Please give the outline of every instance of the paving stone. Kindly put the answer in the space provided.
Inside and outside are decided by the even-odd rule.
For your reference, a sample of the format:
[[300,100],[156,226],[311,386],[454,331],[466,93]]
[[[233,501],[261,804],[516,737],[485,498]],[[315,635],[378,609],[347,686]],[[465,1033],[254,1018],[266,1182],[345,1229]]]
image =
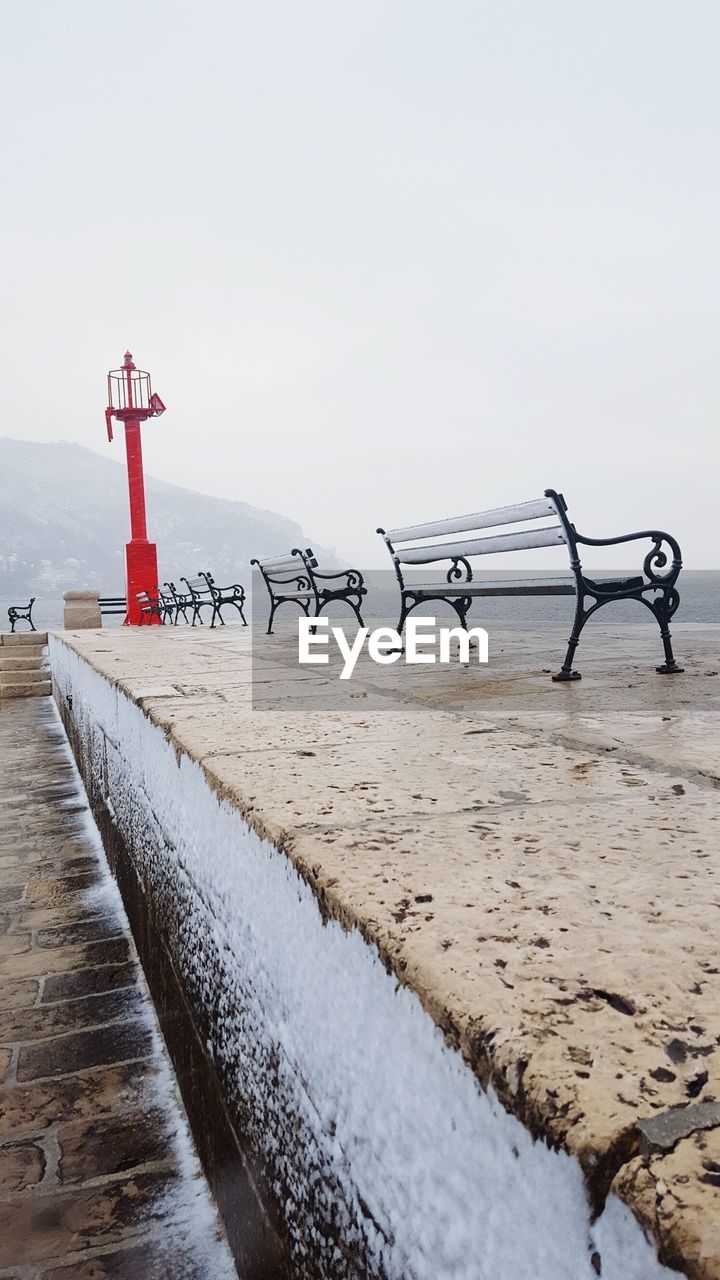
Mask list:
[[0,857],[0,874],[3,878],[3,883],[15,883],[26,882],[32,877],[46,878],[55,882],[60,878],[67,878],[95,871],[96,867],[92,858],[75,849],[74,856],[60,854],[51,842],[45,847],[34,847]]
[[30,950],[32,943],[32,934],[24,932],[0,935],[0,959],[10,956],[17,955]]
[[58,1172],[59,1181],[64,1185],[91,1180],[127,1171],[147,1163],[166,1161],[172,1152],[171,1137],[166,1117],[161,1110],[142,1109],[98,1120],[95,1116],[91,1121],[80,1121],[60,1126],[56,1132],[61,1151]]
[[24,885],[19,885],[13,884],[0,887],[0,904],[16,903],[22,900],[24,892]]
[[179,1249],[168,1248],[167,1242],[149,1241],[64,1265],[43,1272],[39,1280],[213,1280],[202,1263],[188,1256]]
[[0,1201],[0,1267],[43,1262],[104,1244],[118,1243],[132,1234],[138,1234],[150,1214],[156,1219],[161,1216],[158,1206],[174,1181],[173,1177],[165,1173],[144,1173],[97,1187],[32,1196],[17,1196]]
[[135,986],[53,1004],[43,1004],[33,1008],[18,1008],[11,1010],[0,1010],[0,1044],[38,1041],[63,1034],[120,1020],[127,1022],[140,1016],[145,1006],[145,997]]
[[156,1089],[157,1060],[144,1060],[93,1069],[58,1079],[35,1081],[0,1088],[0,1139],[23,1133],[38,1133],[59,1121],[88,1120],[139,1107]]
[[8,1076],[10,1067],[12,1060],[12,1048],[0,1046],[0,1084],[4,1083]]
[[50,905],[61,896],[72,893],[81,893],[101,881],[101,873],[97,870],[59,879],[53,876],[31,876],[27,885],[27,891],[24,899],[28,905]]
[[[131,953],[128,939],[121,937],[113,940],[69,947],[52,951],[41,949],[12,958],[12,973],[14,977],[40,976],[80,970],[96,966],[115,965],[128,961]],[[9,962],[0,959],[0,975]]]
[[107,916],[107,906],[100,903],[94,903],[84,897],[82,900],[71,903],[61,901],[50,907],[36,907],[17,904],[0,909],[0,920],[16,920],[18,928],[31,930],[51,929],[100,918]]
[[8,1143],[0,1145],[0,1198],[38,1185],[42,1180],[45,1170],[45,1158],[40,1148],[31,1142]]
[[61,1036],[29,1046],[21,1046],[18,1059],[17,1081],[26,1081],[37,1078],[65,1075],[90,1067],[137,1059],[150,1056],[153,1050],[152,1030],[135,1022],[124,1022]]
[[50,976],[44,981],[42,1001],[46,1003],[66,1000],[129,986],[136,981],[136,965],[131,962],[117,964],[109,964],[96,968],[84,968],[71,972]]
[[39,986],[38,980],[33,978],[25,979],[4,979],[0,984],[0,1010],[32,1006],[36,1002]]
[[50,949],[75,943],[85,943],[119,936],[123,932],[116,916],[99,916],[58,926],[43,928],[38,931],[37,940],[38,947]]

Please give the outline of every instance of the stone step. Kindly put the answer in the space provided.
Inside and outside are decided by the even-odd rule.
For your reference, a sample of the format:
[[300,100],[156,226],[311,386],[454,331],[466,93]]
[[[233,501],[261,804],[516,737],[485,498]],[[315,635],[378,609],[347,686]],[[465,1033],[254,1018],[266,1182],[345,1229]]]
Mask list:
[[36,653],[32,650],[22,653],[22,656],[4,656],[0,648],[0,674],[4,672],[37,670],[47,668],[47,655],[40,652]]
[[40,696],[49,696],[52,691],[52,685],[49,679],[36,682],[32,682],[5,684],[0,685],[0,700],[14,698]]
[[34,631],[19,631],[14,633],[7,632],[0,634],[0,646],[5,647],[13,647],[19,645],[33,644],[42,646],[47,645],[48,636],[46,632]]
[[42,682],[48,680],[50,676],[49,668],[46,666],[38,668],[23,668],[11,671],[0,670],[0,689],[17,684],[28,684]]
[[47,645],[47,632],[29,631],[11,633],[5,632],[0,635],[0,650],[13,648],[19,646],[23,647],[28,645],[42,647]]

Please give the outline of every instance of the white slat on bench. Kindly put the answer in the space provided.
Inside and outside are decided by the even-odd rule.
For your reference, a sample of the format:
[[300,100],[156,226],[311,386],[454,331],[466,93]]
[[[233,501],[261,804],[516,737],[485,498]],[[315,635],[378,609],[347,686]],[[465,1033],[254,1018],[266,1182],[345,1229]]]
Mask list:
[[540,529],[519,531],[512,533],[465,541],[436,544],[423,547],[412,547],[405,549],[395,549],[400,562],[408,564],[424,564],[456,557],[467,557],[502,552],[557,545],[565,543],[565,536],[560,524]]
[[258,562],[259,566],[267,573],[298,571],[305,570],[301,556],[286,555],[286,556],[271,560],[262,560]]
[[404,528],[389,530],[387,534],[393,544],[455,533],[466,532],[557,515],[554,503],[548,498],[543,498],[497,509]]

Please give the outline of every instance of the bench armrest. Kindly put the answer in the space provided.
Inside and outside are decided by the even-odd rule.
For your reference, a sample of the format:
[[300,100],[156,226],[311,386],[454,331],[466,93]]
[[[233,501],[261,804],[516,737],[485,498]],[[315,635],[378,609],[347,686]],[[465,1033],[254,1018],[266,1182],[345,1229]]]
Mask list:
[[[672,536],[661,530],[646,530],[604,539],[591,538],[576,534],[575,536],[577,543],[590,546],[612,546],[647,539],[653,542],[653,547],[647,554],[643,562],[643,571],[651,582],[668,583],[677,577],[682,567],[682,557],[679,545]],[[668,565],[669,558],[668,553],[662,549],[663,544],[667,545],[672,553],[672,563],[667,573],[663,574],[656,571]]]
[[328,580],[345,577],[347,588],[362,588],[364,584],[364,579],[362,573],[356,569],[349,569],[336,571],[332,572],[328,571],[320,571],[313,569],[313,577]]

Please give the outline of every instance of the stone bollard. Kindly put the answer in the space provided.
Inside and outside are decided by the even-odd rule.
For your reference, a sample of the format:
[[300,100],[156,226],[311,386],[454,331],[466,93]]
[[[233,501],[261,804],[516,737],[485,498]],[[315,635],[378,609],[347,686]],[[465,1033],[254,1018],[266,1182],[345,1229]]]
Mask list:
[[69,591],[64,594],[64,629],[71,630],[98,628],[102,628],[102,618],[99,605],[99,593],[95,591]]

